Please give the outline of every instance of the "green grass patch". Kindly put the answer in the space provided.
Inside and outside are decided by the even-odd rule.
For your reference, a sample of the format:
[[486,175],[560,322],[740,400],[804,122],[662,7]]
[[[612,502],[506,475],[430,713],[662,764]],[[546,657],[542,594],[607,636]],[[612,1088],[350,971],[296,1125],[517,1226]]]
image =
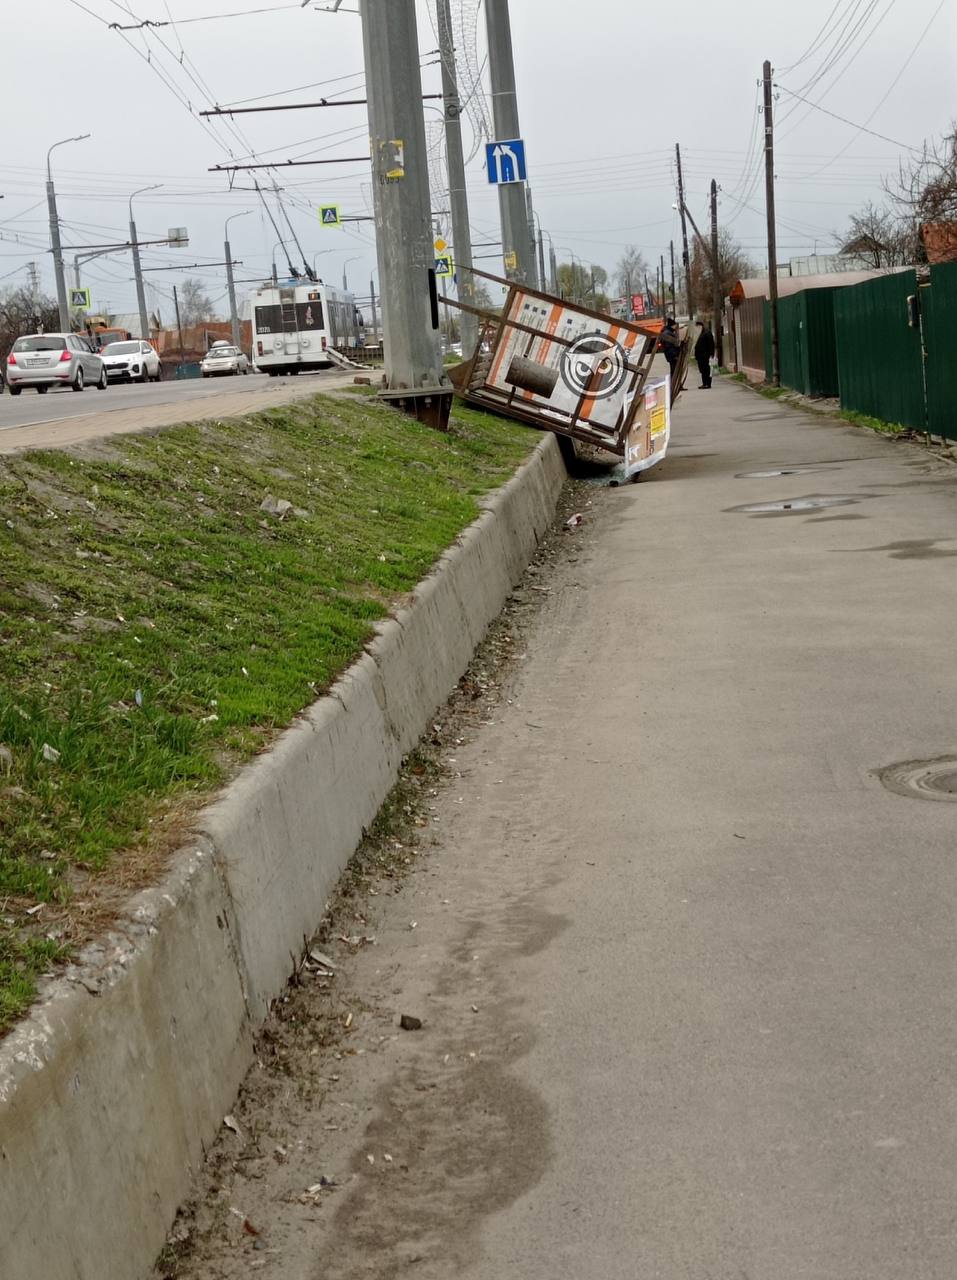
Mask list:
[[901,435],[909,433],[913,430],[899,423],[888,422],[878,418],[851,410],[842,409],[838,413],[838,417],[855,425],[886,435]]
[[[438,433],[363,397],[317,398],[241,419],[176,427],[151,436],[116,437],[87,450],[37,452],[0,460],[0,1018],[1,1027],[30,1001],[36,974],[60,954],[59,934],[46,935],[42,922],[68,903],[75,878],[113,874],[132,853],[174,841],[177,821],[314,700],[359,653],[394,599],[411,590],[478,512],[478,498],[504,482],[537,443],[537,433],[457,406],[449,434]],[[293,504],[283,520],[259,509],[267,493]],[[37,902],[52,904],[31,918],[24,909]]]

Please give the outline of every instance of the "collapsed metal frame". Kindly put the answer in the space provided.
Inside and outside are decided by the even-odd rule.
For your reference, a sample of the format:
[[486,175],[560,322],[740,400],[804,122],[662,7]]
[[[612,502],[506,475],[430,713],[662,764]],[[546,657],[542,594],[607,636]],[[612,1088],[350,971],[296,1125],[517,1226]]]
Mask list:
[[[624,458],[628,439],[642,406],[642,393],[649,378],[662,327],[660,323],[653,324],[614,319],[602,313],[475,268],[471,274],[504,286],[509,292],[501,312],[492,312],[442,295],[445,305],[477,315],[481,324],[477,349],[449,374],[460,397],[481,407],[599,447]],[[630,380],[623,393],[622,404],[613,427],[587,416],[586,407],[597,402],[593,393],[601,386],[602,374],[596,369],[591,383],[579,396],[573,411],[531,403],[522,393],[536,388],[527,381],[510,381],[507,392],[489,381],[510,330],[528,336],[517,362],[522,365],[516,376],[548,368],[543,359],[530,359],[538,343],[540,355],[548,358],[553,347],[569,348],[578,340],[525,323],[513,317],[518,299],[534,299],[550,308],[560,308],[596,322],[596,333],[612,336],[631,335],[644,341],[632,344],[623,363]],[[686,336],[682,343],[671,386],[671,404],[676,400],[684,384],[690,343]]]

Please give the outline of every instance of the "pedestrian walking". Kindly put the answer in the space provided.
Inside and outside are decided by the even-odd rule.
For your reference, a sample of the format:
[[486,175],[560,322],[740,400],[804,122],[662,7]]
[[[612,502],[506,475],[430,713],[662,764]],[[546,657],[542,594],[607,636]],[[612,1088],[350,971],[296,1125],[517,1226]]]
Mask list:
[[694,355],[698,366],[701,379],[700,389],[710,389],[712,385],[711,365],[710,363],[715,354],[716,348],[715,340],[710,328],[701,320],[697,320],[699,333],[694,350]]
[[673,379],[680,352],[681,346],[680,335],[674,317],[667,317],[664,327],[659,339],[659,348],[663,353],[669,365],[670,373]]

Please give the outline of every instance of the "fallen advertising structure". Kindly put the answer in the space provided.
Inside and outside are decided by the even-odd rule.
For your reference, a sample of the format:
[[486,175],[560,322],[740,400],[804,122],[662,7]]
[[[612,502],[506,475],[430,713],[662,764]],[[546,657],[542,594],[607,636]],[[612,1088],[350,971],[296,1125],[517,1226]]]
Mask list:
[[509,292],[501,313],[482,310],[444,297],[445,304],[475,313],[480,321],[478,344],[474,352],[449,373],[458,396],[477,406],[604,449],[624,459],[625,478],[631,478],[662,461],[668,448],[672,407],[684,383],[689,341],[683,337],[674,376],[652,375],[652,364],[664,324],[659,320],[625,321],[478,270],[473,274],[505,286]]

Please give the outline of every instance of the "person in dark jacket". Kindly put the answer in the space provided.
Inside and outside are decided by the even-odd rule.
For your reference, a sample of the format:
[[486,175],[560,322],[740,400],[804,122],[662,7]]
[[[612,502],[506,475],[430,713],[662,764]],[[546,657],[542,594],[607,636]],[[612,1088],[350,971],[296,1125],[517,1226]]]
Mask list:
[[694,355],[698,366],[701,379],[700,389],[710,389],[712,385],[711,369],[710,362],[715,354],[716,346],[714,337],[710,329],[703,321],[699,320],[697,324],[699,332],[694,350]]
[[659,339],[659,348],[665,356],[668,363],[671,376],[674,377],[676,365],[680,354],[681,344],[680,336],[675,319],[668,316]]

